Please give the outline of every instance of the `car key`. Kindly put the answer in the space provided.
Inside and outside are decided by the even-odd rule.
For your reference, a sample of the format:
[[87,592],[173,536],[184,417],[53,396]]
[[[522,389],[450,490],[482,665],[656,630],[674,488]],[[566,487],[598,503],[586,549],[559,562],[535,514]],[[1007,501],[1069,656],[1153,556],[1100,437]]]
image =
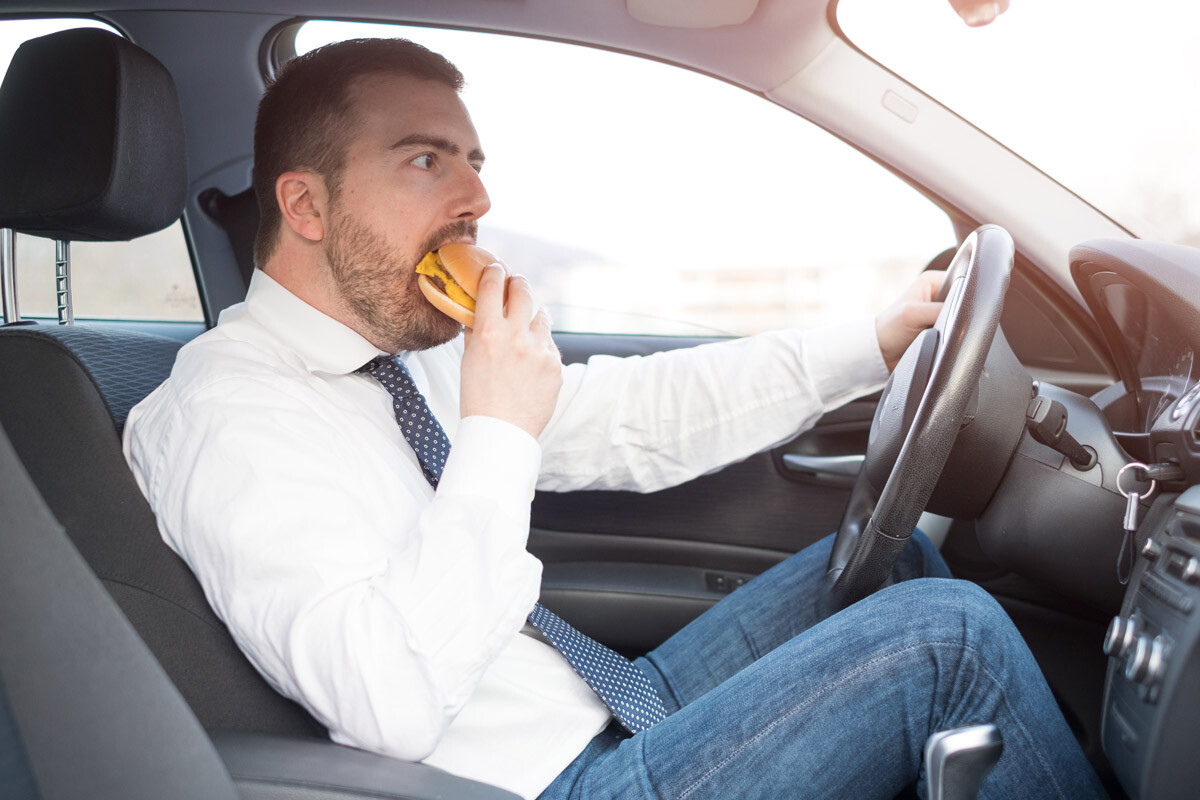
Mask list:
[[1127,492],[1121,487],[1121,479],[1126,471],[1132,469],[1138,470],[1134,475],[1144,474],[1143,470],[1148,466],[1140,462],[1132,462],[1122,467],[1117,476],[1117,488],[1121,495],[1126,498],[1126,507],[1123,522],[1124,536],[1117,566],[1117,573],[1119,584],[1126,585],[1131,575],[1134,559],[1134,543],[1140,509],[1140,503],[1143,497],[1149,497],[1155,490],[1157,481],[1151,480],[1149,488],[1143,494],[1135,490]]
[[1127,534],[1133,534],[1137,528],[1140,496],[1138,492],[1132,491],[1127,496],[1127,504],[1124,519],[1124,529]]

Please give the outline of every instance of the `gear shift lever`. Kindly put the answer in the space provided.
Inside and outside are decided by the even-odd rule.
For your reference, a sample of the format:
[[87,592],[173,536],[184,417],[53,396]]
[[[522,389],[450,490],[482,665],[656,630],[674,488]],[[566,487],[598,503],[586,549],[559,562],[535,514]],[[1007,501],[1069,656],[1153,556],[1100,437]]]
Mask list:
[[985,724],[942,731],[929,736],[924,750],[929,800],[974,800],[984,780],[998,761],[1003,750],[1003,739],[995,724]]

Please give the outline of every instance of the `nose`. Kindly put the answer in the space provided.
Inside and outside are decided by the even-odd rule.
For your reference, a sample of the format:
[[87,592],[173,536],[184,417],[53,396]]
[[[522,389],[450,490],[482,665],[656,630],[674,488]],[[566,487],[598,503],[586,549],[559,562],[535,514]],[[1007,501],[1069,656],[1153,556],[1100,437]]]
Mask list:
[[452,211],[452,216],[463,220],[478,219],[488,212],[491,206],[490,199],[479,173],[471,165],[464,165],[460,167],[461,173],[458,190]]

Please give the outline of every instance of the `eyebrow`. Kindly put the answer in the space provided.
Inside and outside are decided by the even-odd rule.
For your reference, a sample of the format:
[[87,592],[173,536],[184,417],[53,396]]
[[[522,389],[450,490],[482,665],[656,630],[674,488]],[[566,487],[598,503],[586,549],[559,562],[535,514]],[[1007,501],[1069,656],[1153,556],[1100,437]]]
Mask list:
[[[410,134],[393,143],[389,149],[396,150],[416,146],[427,146],[445,152],[453,156],[457,156],[462,152],[460,147],[448,139],[442,137],[424,134]],[[475,163],[483,163],[486,159],[481,149],[474,149],[467,154],[468,161]]]

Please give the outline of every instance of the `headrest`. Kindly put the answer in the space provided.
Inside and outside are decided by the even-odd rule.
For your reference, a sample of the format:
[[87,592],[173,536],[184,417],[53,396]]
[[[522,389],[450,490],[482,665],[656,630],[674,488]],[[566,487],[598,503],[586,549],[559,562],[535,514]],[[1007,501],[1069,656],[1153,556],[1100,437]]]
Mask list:
[[97,29],[74,29],[27,41],[16,52],[0,89],[0,226],[43,237],[76,241],[110,241],[130,239],[160,230],[180,218],[187,186],[183,123],[174,83],[165,67],[151,55],[117,35]]

